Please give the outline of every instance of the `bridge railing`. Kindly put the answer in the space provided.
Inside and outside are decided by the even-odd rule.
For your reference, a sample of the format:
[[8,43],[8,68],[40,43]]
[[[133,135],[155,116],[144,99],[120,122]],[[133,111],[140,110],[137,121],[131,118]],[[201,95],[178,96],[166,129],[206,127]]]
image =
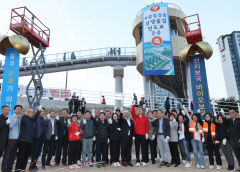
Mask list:
[[[118,57],[135,56],[136,54],[136,48],[134,47],[106,47],[108,48],[104,48],[94,49],[84,50],[69,52],[59,53],[55,54],[51,54],[45,55],[45,59],[47,64],[52,63],[66,62],[78,60],[95,58],[100,57]],[[22,57],[24,58],[20,58],[20,67],[30,66],[29,65],[32,58],[33,57]],[[4,60],[0,60],[0,68],[3,68],[4,66]],[[42,63],[41,59],[40,61],[40,65]]]
[[[51,99],[63,101],[68,101],[71,97],[73,95],[78,96],[80,99],[84,97],[87,103],[96,104],[101,104],[102,102],[102,96],[104,96],[106,101],[106,104],[114,106],[115,105],[115,101],[120,100],[123,104],[120,106],[129,107],[133,104],[133,94],[131,93],[124,93],[104,92],[100,91],[80,90],[68,90],[56,88],[45,88],[43,98],[46,99]],[[213,99],[211,99],[211,108],[214,113],[218,113],[222,108],[227,114],[229,108],[234,108],[240,110],[240,106],[238,102],[223,102],[219,100]],[[147,99],[147,104],[148,108],[160,109],[165,110],[164,103],[165,105],[166,96],[156,96],[149,99]],[[181,104],[187,106],[185,107],[190,108],[189,102],[191,102],[186,98],[181,98],[169,97],[170,99],[170,109],[178,109],[178,103],[181,102]],[[24,97],[26,96],[26,87],[24,86],[19,86],[19,96]],[[142,95],[137,95],[138,99],[138,104],[141,98],[141,97],[145,97]]]

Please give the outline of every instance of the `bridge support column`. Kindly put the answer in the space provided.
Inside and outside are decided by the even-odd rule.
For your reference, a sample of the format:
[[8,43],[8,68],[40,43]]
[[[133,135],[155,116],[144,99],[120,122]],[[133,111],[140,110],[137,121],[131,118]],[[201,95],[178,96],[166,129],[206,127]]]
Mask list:
[[143,80],[144,94],[144,98],[148,100],[149,100],[149,79],[147,78],[148,77],[143,75]]
[[122,66],[114,66],[113,69],[113,73],[115,80],[115,93],[119,94],[119,96],[117,96],[115,102],[115,106],[120,107],[124,106],[123,105],[123,95],[122,97],[123,89],[123,83],[124,71],[124,67]]

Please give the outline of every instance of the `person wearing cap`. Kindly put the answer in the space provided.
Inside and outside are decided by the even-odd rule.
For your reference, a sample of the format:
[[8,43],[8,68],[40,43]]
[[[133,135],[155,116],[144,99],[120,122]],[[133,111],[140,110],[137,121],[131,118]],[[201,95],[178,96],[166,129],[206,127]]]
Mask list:
[[97,166],[98,168],[105,167],[106,167],[107,155],[107,144],[109,143],[108,134],[108,121],[109,120],[105,119],[105,114],[104,112],[100,112],[99,115],[99,119],[94,118],[94,123],[96,127],[96,158]]
[[218,170],[222,168],[222,163],[221,156],[219,152],[219,143],[220,143],[216,136],[216,126],[212,119],[212,117],[210,113],[207,113],[203,116],[205,117],[205,121],[203,123],[203,129],[206,146],[208,151],[209,161],[210,165],[209,168],[212,169],[214,168],[214,161],[213,152],[216,158],[216,161],[217,165],[216,169],[218,169]]
[[139,156],[140,152],[140,147],[141,145],[142,159],[142,166],[146,166],[148,162],[147,156],[147,142],[149,129],[149,125],[148,121],[146,117],[143,113],[143,107],[139,106],[137,110],[137,115],[135,109],[135,105],[132,105],[131,112],[134,121],[135,127],[135,139],[136,157],[136,166],[139,167],[140,167],[140,160]]
[[[84,133],[83,135],[82,144],[82,166],[92,166],[92,162],[93,152],[92,153],[93,142],[96,132],[96,130],[93,119],[91,117],[92,115],[90,111],[86,111],[85,114],[85,120],[84,118],[81,124],[81,127]],[[88,159],[86,162],[86,152],[88,155]]]
[[69,120],[67,125],[68,129],[68,139],[69,143],[68,152],[68,164],[70,169],[79,168],[80,168],[77,164],[79,151],[80,151],[79,143],[81,138],[81,127],[79,122],[77,122],[78,118],[77,114],[73,114],[71,118],[71,121]]

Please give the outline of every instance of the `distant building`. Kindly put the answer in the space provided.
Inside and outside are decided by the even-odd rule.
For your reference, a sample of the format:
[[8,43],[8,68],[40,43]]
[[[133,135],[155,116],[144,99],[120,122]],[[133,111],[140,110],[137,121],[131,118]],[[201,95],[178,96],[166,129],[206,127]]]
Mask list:
[[219,48],[222,65],[224,76],[227,93],[228,98],[229,97],[234,97],[239,100],[240,94],[240,31],[235,31],[230,34],[220,36],[217,41]]
[[[164,104],[167,96],[168,98],[169,96],[170,100],[171,109],[175,108],[176,109],[177,104],[177,100],[176,100],[174,95],[169,91],[158,86],[159,85],[153,84],[153,91],[154,99],[155,107],[156,109],[160,109],[164,110]],[[174,99],[174,108],[172,105],[172,99]]]

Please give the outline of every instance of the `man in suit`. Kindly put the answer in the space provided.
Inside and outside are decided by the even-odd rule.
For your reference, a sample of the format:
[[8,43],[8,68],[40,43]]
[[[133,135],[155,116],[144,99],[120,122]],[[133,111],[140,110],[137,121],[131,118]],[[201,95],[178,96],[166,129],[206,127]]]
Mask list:
[[[51,166],[50,162],[55,151],[55,144],[56,140],[58,140],[57,120],[57,116],[55,119],[55,112],[54,110],[50,110],[48,120],[47,118],[44,122],[45,129],[44,136],[44,143],[42,157],[42,167],[44,170],[45,166]],[[47,161],[46,158],[46,154],[47,156]]]
[[2,107],[2,114],[0,116],[0,141],[1,139],[0,144],[0,159],[2,155],[6,148],[7,144],[7,142],[9,134],[9,125],[10,121],[7,116],[8,115],[10,110],[9,106],[5,106],[7,105],[3,106]]
[[160,110],[157,111],[158,116],[158,120],[157,118],[154,123],[155,123],[157,135],[157,139],[158,147],[159,148],[161,157],[163,161],[161,165],[159,166],[163,166],[170,167],[171,160],[171,156],[168,142],[170,138],[170,124],[168,119],[167,118],[163,118],[163,112]]
[[132,119],[130,119],[129,114],[129,113],[126,109],[123,113],[123,117],[120,117],[119,122],[120,122],[121,134],[120,132],[121,140],[121,150],[122,164],[123,166],[127,166],[128,165],[132,167],[133,166],[131,162],[131,158],[132,142],[135,138],[134,123]]
[[57,145],[56,146],[56,151],[55,164],[57,167],[60,163],[61,159],[61,153],[63,152],[62,160],[62,164],[65,165],[66,165],[67,152],[68,144],[68,129],[67,125],[68,121],[67,117],[68,115],[68,110],[66,109],[62,109],[61,114],[62,112],[62,118],[61,116],[58,122],[58,140],[56,141]]
[[34,135],[32,151],[32,158],[31,165],[29,169],[30,171],[34,171],[37,170],[37,165],[36,167],[37,161],[42,151],[43,144],[44,138],[44,122],[45,108],[40,105],[37,112],[34,116],[33,118],[34,124]]

